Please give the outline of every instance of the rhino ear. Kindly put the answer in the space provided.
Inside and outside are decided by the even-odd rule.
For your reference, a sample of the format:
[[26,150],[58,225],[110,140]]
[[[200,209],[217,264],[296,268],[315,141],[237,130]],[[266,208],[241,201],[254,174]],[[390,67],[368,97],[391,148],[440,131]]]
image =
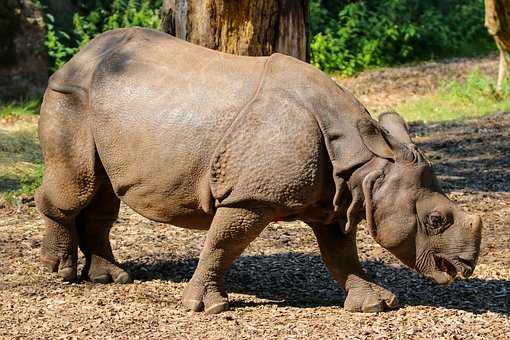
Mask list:
[[378,156],[382,158],[391,159],[395,160],[395,155],[394,148],[398,146],[399,143],[386,131],[376,122],[371,119],[362,119],[357,123],[357,127],[360,135],[366,147],[373,153]]
[[385,112],[380,115],[378,119],[380,125],[388,131],[390,135],[397,139],[400,143],[407,144],[411,144],[412,142],[409,133],[407,124],[399,114],[395,112]]

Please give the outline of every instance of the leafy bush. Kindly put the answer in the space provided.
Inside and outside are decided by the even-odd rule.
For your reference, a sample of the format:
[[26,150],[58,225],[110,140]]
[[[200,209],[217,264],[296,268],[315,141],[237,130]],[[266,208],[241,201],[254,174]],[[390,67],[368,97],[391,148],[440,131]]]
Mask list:
[[46,13],[46,21],[48,30],[46,40],[46,44],[52,65],[52,71],[57,70],[76,53],[83,46],[100,33],[116,28],[138,26],[147,27],[157,29],[159,26],[159,9],[162,4],[162,0],[134,0],[92,1],[80,1],[79,10],[73,17],[73,29],[70,33],[58,29],[54,17],[51,13]]
[[[438,57],[461,56],[479,54],[492,49],[494,45],[484,26],[484,7],[483,0],[348,0],[311,0],[310,6],[312,41],[311,45],[312,63],[328,72],[338,71],[344,74],[351,75],[364,69]],[[158,12],[163,0],[75,0],[79,9],[74,15],[72,29],[63,29],[55,23],[55,17],[50,13],[46,14],[48,32],[46,41],[53,71],[59,68],[68,60],[85,44],[98,34],[108,30],[121,27],[138,26],[158,28],[159,24]]]
[[312,0],[311,6],[312,38],[311,51],[313,64],[328,72],[335,71],[350,75],[367,68],[401,63],[416,60],[453,56],[485,53],[493,47],[492,41],[484,26],[484,7],[483,0],[438,0],[432,1],[410,0],[381,0],[341,1],[337,2],[338,14],[328,11],[328,0]]

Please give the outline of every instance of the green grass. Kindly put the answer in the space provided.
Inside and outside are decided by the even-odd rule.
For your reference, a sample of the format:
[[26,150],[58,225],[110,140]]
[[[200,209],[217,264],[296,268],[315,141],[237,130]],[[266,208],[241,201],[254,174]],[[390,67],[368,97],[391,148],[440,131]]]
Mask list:
[[4,177],[0,176],[0,185],[10,182],[11,188],[6,190],[2,193],[4,201],[11,206],[15,206],[23,203],[23,200],[32,198],[37,188],[41,185],[44,168],[42,164],[35,164],[32,170],[27,172],[21,173],[13,177]]
[[469,75],[466,81],[462,82],[455,81],[441,85],[436,93],[425,97],[407,101],[397,107],[396,110],[408,121],[415,121],[432,122],[452,120],[459,120],[480,117],[494,112],[510,110],[510,78],[504,82],[501,93],[496,92],[495,80],[477,70]]
[[41,182],[43,169],[42,158],[37,136],[37,125],[35,119],[28,116],[38,112],[39,100],[34,100],[21,103],[0,104],[0,139],[0,205],[5,204],[12,206],[19,205],[25,200],[30,199]]
[[30,99],[19,102],[10,102],[6,103],[0,102],[0,118],[3,118],[15,116],[22,116],[33,115],[38,114],[41,102],[40,97],[35,99]]

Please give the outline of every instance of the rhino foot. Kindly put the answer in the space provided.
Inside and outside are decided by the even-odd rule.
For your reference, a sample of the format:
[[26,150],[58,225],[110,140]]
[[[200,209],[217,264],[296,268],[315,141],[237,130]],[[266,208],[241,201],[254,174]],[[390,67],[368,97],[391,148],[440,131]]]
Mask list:
[[87,263],[84,268],[82,273],[82,277],[91,281],[95,283],[102,283],[104,284],[113,282],[123,284],[132,282],[132,279],[129,273],[124,270],[117,264],[113,261],[109,260],[93,254],[90,258],[87,258]]
[[57,237],[56,232],[53,228],[47,228],[45,236],[43,239],[40,256],[40,260],[44,268],[51,272],[58,272],[58,275],[65,281],[71,282],[77,280],[77,247],[69,238]]
[[186,287],[183,294],[182,304],[191,311],[198,312],[204,311],[208,314],[216,314],[228,310],[229,306],[227,294],[219,289],[216,284],[205,285],[203,284],[197,284],[192,281],[190,281]]
[[377,312],[381,312],[386,309],[397,307],[398,303],[396,296],[389,291],[373,283],[368,282],[362,279],[358,278],[349,284],[348,294],[344,303],[344,309],[351,312],[362,312],[366,313]]
[[51,272],[58,272],[58,274],[64,281],[69,282],[75,281],[77,278],[77,271],[76,260],[71,256],[53,256],[43,251],[41,253],[40,260],[44,268]]

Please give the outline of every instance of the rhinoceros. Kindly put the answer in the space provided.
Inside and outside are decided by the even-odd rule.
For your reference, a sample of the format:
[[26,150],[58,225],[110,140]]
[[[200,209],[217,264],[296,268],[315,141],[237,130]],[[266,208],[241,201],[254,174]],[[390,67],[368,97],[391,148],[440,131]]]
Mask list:
[[39,134],[45,165],[43,182],[36,195],[36,203],[47,227],[41,249],[41,260],[46,267],[68,280],[77,279],[78,246],[87,258],[82,275],[94,282],[130,283],[131,277],[115,260],[109,241],[110,228],[117,217],[121,201],[138,213],[152,220],[187,228],[208,230],[197,268],[184,291],[182,302],[190,310],[217,313],[229,308],[223,276],[235,260],[270,222],[302,220],[313,229],[323,258],[333,277],[347,293],[344,308],[350,311],[374,312],[397,306],[395,295],[370,281],[360,264],[356,248],[356,226],[364,218],[375,240],[405,264],[441,284],[448,284],[458,275],[467,277],[473,272],[479,252],[482,225],[480,217],[462,211],[442,193],[430,164],[411,139],[404,120],[396,113],[385,113],[376,121],[352,95],[315,67],[288,56],[277,54],[266,57],[233,56],[194,45],[159,32],[140,28],[112,30],[98,36],[50,78],[40,113]]

